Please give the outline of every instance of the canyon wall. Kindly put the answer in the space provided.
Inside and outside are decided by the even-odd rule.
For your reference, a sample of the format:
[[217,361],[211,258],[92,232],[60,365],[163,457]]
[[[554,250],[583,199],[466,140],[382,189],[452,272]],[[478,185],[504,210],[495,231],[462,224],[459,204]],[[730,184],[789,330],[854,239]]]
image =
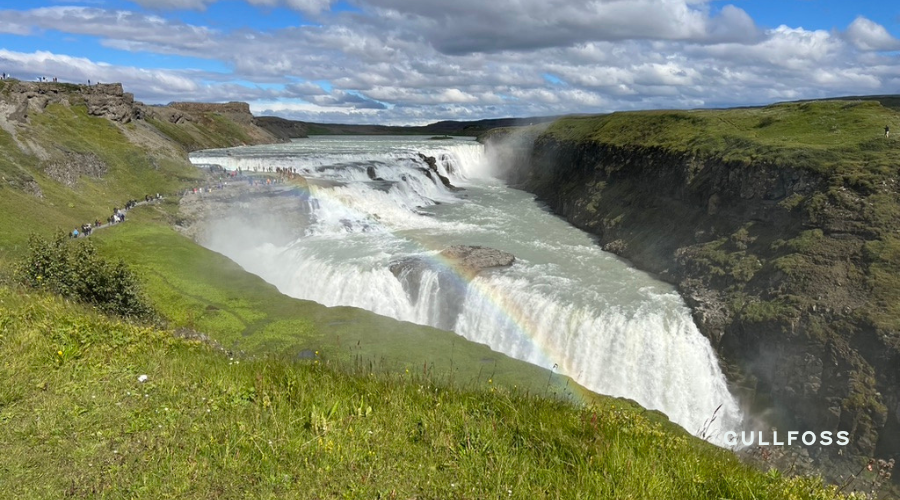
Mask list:
[[613,144],[598,140],[570,140],[533,129],[522,132],[498,131],[485,141],[507,182],[533,193],[574,225],[597,236],[602,247],[631,261],[634,265],[676,285],[693,311],[696,323],[718,351],[735,390],[768,423],[784,430],[847,431],[851,441],[847,449],[820,447],[807,450],[812,458],[828,462],[863,457],[897,457],[900,450],[900,347],[897,332],[877,320],[890,308],[871,277],[896,260],[891,246],[895,222],[884,217],[897,212],[895,184],[885,183],[865,192],[838,184],[829,174],[764,161],[729,161],[720,156],[640,144]]

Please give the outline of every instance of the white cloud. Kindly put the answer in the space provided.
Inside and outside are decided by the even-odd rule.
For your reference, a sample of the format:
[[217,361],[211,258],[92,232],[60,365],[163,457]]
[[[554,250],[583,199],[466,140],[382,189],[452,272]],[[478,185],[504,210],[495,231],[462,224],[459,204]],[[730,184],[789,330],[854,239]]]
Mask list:
[[[333,0],[247,0],[252,5],[270,7],[284,5],[292,9],[309,14],[316,14],[328,10]],[[131,0],[144,7],[161,10],[203,10],[219,0]]]
[[357,0],[356,4],[372,13],[371,22],[385,30],[412,31],[425,39],[439,51],[449,54],[511,50],[531,50],[548,47],[563,47],[587,41],[642,39],[707,41],[734,41],[755,39],[759,34],[751,18],[742,10],[728,5],[716,16],[710,16],[703,0],[497,0],[488,2],[480,0]]
[[213,3],[218,0],[131,0],[140,5],[149,8],[164,10],[176,9],[185,10],[200,10],[205,9],[208,5]]
[[881,25],[859,15],[848,27],[845,34],[846,38],[857,48],[864,51],[885,51],[900,50],[900,41],[889,34],[887,30]]
[[[363,13],[326,14],[330,0],[292,3],[296,9],[320,10],[319,24],[264,31],[250,29],[223,31],[144,13],[79,7],[61,7],[24,10],[0,10],[0,30],[25,34],[49,30],[99,37],[104,47],[134,52],[184,56],[220,61],[228,73],[175,70],[152,70],[110,65],[48,52],[29,54],[0,51],[0,64],[14,74],[56,76],[72,81],[122,81],[138,98],[151,102],[178,100],[249,100],[254,111],[285,112],[287,117],[394,123],[610,111],[620,109],[693,107],[750,104],[830,95],[895,92],[900,73],[897,56],[886,52],[896,41],[879,25],[860,17],[843,33],[784,26],[761,31],[744,11],[729,5],[716,11],[704,0],[522,0],[499,2],[476,0],[354,0]],[[182,0],[179,8],[208,6],[209,0]],[[235,81],[275,84],[264,89],[239,85]],[[256,4],[287,5],[287,0],[253,0]],[[163,2],[141,1],[165,9]]]

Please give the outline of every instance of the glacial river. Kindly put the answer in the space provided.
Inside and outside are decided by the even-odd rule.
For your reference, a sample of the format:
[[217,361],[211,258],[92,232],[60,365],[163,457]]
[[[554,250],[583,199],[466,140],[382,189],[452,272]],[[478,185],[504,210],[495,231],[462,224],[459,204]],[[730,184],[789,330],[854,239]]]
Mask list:
[[[194,164],[218,164],[229,170],[291,168],[310,180],[309,192],[303,193],[304,212],[276,214],[298,230],[286,237],[211,237],[205,244],[271,283],[287,295],[328,305],[356,306],[390,317],[445,329],[519,359],[564,373],[596,393],[632,398],[647,408],[660,410],[689,431],[696,434],[719,407],[711,441],[721,443],[717,430],[741,430],[742,413],[728,390],[713,349],[697,329],[683,300],[673,288],[601,250],[591,237],[550,213],[528,193],[509,188],[491,176],[492,169],[479,143],[467,140],[438,141],[405,137],[328,137],[299,140],[285,144],[202,151],[191,155]],[[437,254],[444,248],[455,244],[480,245],[510,252],[517,258],[513,266],[487,271],[470,280],[450,269]],[[436,158],[438,170],[463,191],[449,190],[433,172],[430,176],[419,153]],[[413,256],[418,266],[396,277],[389,266]]]

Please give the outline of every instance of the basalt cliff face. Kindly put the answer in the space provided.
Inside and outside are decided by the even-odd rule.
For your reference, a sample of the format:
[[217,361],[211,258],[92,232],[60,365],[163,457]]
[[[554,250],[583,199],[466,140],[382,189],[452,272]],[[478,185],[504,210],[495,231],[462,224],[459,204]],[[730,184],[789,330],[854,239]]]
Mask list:
[[697,324],[719,353],[734,387],[755,414],[766,414],[765,423],[783,430],[848,431],[851,444],[842,450],[833,446],[806,449],[810,457],[832,465],[861,457],[900,457],[900,342],[897,331],[884,319],[892,309],[891,296],[875,278],[898,261],[893,248],[896,220],[887,220],[884,213],[897,214],[897,191],[889,176],[881,183],[862,190],[844,185],[827,173],[763,161],[728,161],[721,156],[639,144],[606,143],[601,140],[569,140],[534,130],[516,134],[497,133],[484,142],[510,183],[535,194],[574,225],[598,236],[602,247],[677,285],[693,312]]

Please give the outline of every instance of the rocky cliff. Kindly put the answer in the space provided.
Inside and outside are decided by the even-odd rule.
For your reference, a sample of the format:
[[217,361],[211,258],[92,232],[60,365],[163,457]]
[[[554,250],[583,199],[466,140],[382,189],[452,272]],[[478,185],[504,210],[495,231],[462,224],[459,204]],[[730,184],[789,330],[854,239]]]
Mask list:
[[[866,163],[856,164],[855,150],[820,156],[770,143],[755,131],[760,117],[748,119],[750,126],[720,141],[740,145],[734,148],[707,147],[718,138],[704,131],[705,121],[693,123],[689,134],[683,120],[720,120],[735,117],[708,112],[708,116],[633,115],[600,120],[591,125],[563,120],[543,132],[533,129],[518,133],[498,133],[487,139],[488,150],[501,160],[503,175],[512,183],[532,192],[573,224],[598,236],[604,248],[677,285],[693,311],[697,324],[719,352],[736,390],[767,423],[781,429],[850,432],[851,444],[845,449],[822,447],[806,450],[814,458],[827,463],[854,457],[898,457],[900,451],[900,347],[896,311],[899,285],[890,276],[900,268],[897,234],[899,209],[896,168],[889,165],[896,148],[861,138]],[[788,120],[796,110],[779,110],[779,119]],[[681,134],[687,143],[680,146],[672,138]],[[631,137],[622,132],[638,122]]]
[[256,125],[268,131],[268,132],[282,140],[287,141],[294,138],[304,138],[308,137],[308,128],[306,124],[302,122],[289,120],[278,117],[268,116],[262,116],[255,119]]
[[48,105],[64,103],[65,105],[80,104],[86,107],[89,115],[103,117],[121,123],[127,123],[142,116],[142,105],[134,100],[133,94],[124,92],[122,85],[118,83],[110,84],[81,85],[60,83],[38,82],[24,82],[12,80],[3,82],[3,103],[7,119],[24,124],[30,114],[42,112]]
[[150,124],[189,150],[205,148],[276,142],[282,140],[256,125],[248,104],[240,102],[218,103],[193,103],[179,102],[164,106],[150,106],[134,100],[134,95],[125,91],[120,83],[85,85],[50,82],[25,82],[14,80],[0,82],[2,93],[0,100],[0,120],[5,130],[13,134],[16,125],[27,126],[31,117],[44,113],[48,106],[55,105],[66,107],[84,107],[88,116],[104,118],[121,125],[137,122]]
[[8,186],[42,200],[48,188],[55,190],[55,182],[76,190],[81,178],[107,182],[112,174],[122,179],[147,169],[156,175],[167,167],[190,170],[186,153],[197,149],[279,142],[278,138],[256,126],[246,103],[209,104],[179,103],[169,106],[148,106],[138,101],[118,83],[86,85],[50,82],[25,82],[3,79],[0,83],[0,188]]

